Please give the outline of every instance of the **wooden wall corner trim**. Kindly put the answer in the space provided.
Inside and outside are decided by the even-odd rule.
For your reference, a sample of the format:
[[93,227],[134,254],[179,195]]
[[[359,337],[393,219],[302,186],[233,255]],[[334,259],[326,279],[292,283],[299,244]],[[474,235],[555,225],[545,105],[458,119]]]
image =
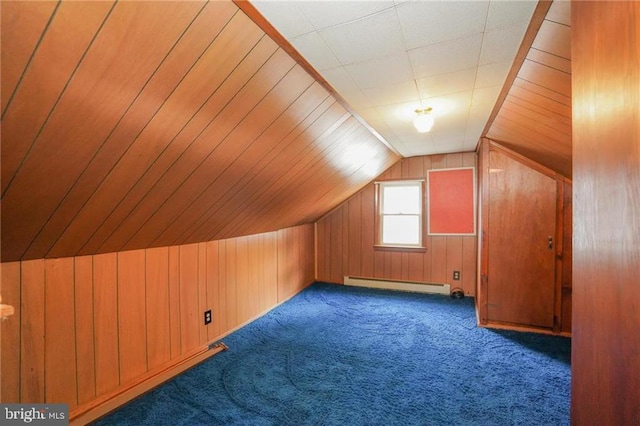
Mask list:
[[121,387],[110,393],[89,403],[77,408],[70,413],[70,425],[84,425],[94,421],[155,387],[224,350],[229,348],[222,343],[211,346],[208,344],[196,349],[173,361],[132,381],[129,385]]

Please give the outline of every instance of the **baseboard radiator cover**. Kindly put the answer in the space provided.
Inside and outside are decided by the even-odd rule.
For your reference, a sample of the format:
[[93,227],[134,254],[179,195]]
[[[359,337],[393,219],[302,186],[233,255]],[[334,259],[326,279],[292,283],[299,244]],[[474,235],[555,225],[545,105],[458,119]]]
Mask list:
[[394,280],[348,276],[344,276],[344,285],[382,289],[403,291],[423,293],[428,293],[450,295],[450,284],[430,283],[418,282]]

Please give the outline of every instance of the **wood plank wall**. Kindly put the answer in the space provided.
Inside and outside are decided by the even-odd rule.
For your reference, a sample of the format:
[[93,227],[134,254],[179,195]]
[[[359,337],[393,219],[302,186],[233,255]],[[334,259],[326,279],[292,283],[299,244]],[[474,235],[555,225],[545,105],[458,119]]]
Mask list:
[[[317,222],[317,279],[342,284],[345,275],[365,277],[438,283],[449,283],[452,288],[461,287],[467,295],[475,295],[476,276],[477,236],[426,236],[426,252],[407,252],[374,250],[374,184],[370,183],[341,206]],[[429,169],[437,169],[476,166],[476,154],[472,152],[415,157],[403,159],[388,170],[378,179],[425,178]],[[453,270],[461,271],[461,281],[452,281]]]
[[572,20],[574,163],[573,317],[572,346],[572,425],[640,425],[640,116],[640,2],[587,2],[573,1],[572,6]]
[[[68,403],[70,410],[88,403],[133,381],[148,372],[159,369],[219,338],[299,292],[314,280],[314,226],[309,224],[278,231],[211,242],[75,257],[1,263],[3,301],[14,306],[17,313],[2,323],[1,372],[0,402]],[[205,309],[213,309],[213,322],[206,326],[202,323]]]

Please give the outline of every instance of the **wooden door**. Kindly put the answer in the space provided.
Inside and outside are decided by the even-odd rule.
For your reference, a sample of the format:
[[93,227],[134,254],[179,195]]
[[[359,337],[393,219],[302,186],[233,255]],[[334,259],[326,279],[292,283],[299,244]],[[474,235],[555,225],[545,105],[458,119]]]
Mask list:
[[488,266],[487,295],[487,320],[552,328],[554,324],[555,267],[556,203],[556,180],[525,165],[499,152],[491,150],[489,154]]

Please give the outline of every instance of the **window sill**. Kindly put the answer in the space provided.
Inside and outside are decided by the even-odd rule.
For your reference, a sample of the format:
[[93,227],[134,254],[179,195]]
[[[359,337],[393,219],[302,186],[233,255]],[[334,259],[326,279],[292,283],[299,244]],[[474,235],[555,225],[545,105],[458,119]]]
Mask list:
[[427,247],[403,246],[394,246],[378,245],[374,245],[374,251],[382,251],[405,252],[427,252]]

